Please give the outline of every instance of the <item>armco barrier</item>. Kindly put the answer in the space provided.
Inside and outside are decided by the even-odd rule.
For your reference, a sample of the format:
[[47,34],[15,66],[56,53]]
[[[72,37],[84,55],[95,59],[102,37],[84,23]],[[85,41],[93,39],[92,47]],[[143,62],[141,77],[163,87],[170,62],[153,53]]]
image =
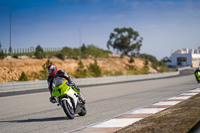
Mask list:
[[29,90],[38,89],[47,88],[47,81],[45,80],[41,80],[39,81],[28,81],[16,82],[0,83],[0,93],[5,92],[11,92],[18,91]]
[[[123,82],[128,81],[141,80],[150,79],[161,78],[165,77],[174,76],[179,74],[179,71],[175,72],[164,73],[154,74],[137,75],[119,76],[104,77],[90,78],[78,78],[73,80],[73,82],[80,86],[87,85],[93,85],[110,83]],[[11,92],[27,90],[43,89],[48,87],[47,82],[46,80],[41,80],[37,81],[28,81],[16,82],[0,83],[0,93],[7,92]]]
[[160,78],[165,77],[174,76],[179,74],[179,72],[170,72],[170,73],[154,74],[137,75],[120,76],[103,77],[93,78],[86,78],[74,79],[74,82],[78,85],[85,85],[102,84],[110,83],[121,82],[129,81],[140,80],[149,79]]

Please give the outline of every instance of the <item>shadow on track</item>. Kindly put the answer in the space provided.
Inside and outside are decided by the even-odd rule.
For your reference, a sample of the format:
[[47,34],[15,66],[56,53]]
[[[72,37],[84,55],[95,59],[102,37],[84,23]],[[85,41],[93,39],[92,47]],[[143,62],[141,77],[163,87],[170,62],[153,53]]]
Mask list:
[[0,121],[0,123],[6,123],[4,122],[15,123],[20,123],[35,122],[43,122],[54,121],[69,120],[71,120],[65,116],[66,117],[60,117],[46,118],[31,119],[23,120],[19,120],[5,121]]

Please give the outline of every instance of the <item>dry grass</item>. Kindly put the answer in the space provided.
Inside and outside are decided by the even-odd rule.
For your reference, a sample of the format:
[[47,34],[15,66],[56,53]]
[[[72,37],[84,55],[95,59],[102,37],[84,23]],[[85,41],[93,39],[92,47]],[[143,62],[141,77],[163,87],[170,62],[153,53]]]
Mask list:
[[[0,60],[0,74],[1,72],[0,78],[0,82],[5,82],[18,81],[19,78],[22,72],[26,72],[24,73],[30,78],[28,79],[34,80],[33,75],[35,74],[39,74],[39,71],[43,70],[42,65],[48,60],[46,59],[34,59],[27,56],[20,56],[19,59],[12,58],[8,56],[5,60]],[[111,54],[110,57],[106,58],[97,58],[97,60],[98,64],[103,71],[106,71],[111,73],[120,72],[118,71],[125,73],[128,69],[127,65],[133,65],[140,69],[141,68],[143,67],[143,61],[142,59],[134,58],[135,62],[133,63],[129,63],[130,58],[126,56],[124,58],[120,58],[120,55]],[[51,58],[50,61],[54,63],[59,68],[57,69],[62,70],[69,74],[69,75],[73,77],[73,75],[78,67],[78,63],[80,60],[70,59],[65,59],[64,61],[56,58]],[[94,59],[88,58],[90,59],[80,59],[84,63],[83,64],[86,68],[91,64],[89,63],[94,63]]]

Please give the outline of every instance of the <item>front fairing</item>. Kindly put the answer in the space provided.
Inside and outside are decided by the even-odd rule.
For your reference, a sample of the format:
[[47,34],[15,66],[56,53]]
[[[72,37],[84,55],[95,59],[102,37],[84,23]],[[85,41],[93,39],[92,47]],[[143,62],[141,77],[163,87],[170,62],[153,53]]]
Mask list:
[[55,87],[53,87],[52,96],[59,97],[65,94],[69,91],[70,88],[67,84],[67,80],[65,80],[62,84]]

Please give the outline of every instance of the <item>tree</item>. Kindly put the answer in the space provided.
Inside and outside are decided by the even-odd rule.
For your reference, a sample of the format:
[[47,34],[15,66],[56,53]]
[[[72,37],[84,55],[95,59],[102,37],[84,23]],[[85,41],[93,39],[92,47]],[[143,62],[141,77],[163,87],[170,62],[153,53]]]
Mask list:
[[1,48],[1,41],[0,44],[0,59],[4,59],[6,56],[6,54],[4,54],[2,49]]
[[111,46],[115,51],[116,48],[117,52],[118,52],[118,51],[122,53],[122,55],[128,55],[130,51],[131,52],[135,52],[139,53],[140,49],[142,45],[142,42],[143,38],[141,37],[139,37],[139,33],[136,31],[135,31],[131,28],[127,28],[123,27],[125,28],[116,28],[114,29],[114,33],[111,33],[110,36],[109,41],[108,39],[107,46],[109,50]]
[[45,54],[42,47],[39,45],[36,47],[36,50],[34,54],[36,57],[36,58],[41,59],[43,59],[45,56]]
[[84,43],[81,47],[81,52],[85,53],[87,49],[87,48]]
[[87,46],[86,48],[85,44],[83,44],[80,49],[81,49],[81,57],[84,58],[88,58],[87,50]]

